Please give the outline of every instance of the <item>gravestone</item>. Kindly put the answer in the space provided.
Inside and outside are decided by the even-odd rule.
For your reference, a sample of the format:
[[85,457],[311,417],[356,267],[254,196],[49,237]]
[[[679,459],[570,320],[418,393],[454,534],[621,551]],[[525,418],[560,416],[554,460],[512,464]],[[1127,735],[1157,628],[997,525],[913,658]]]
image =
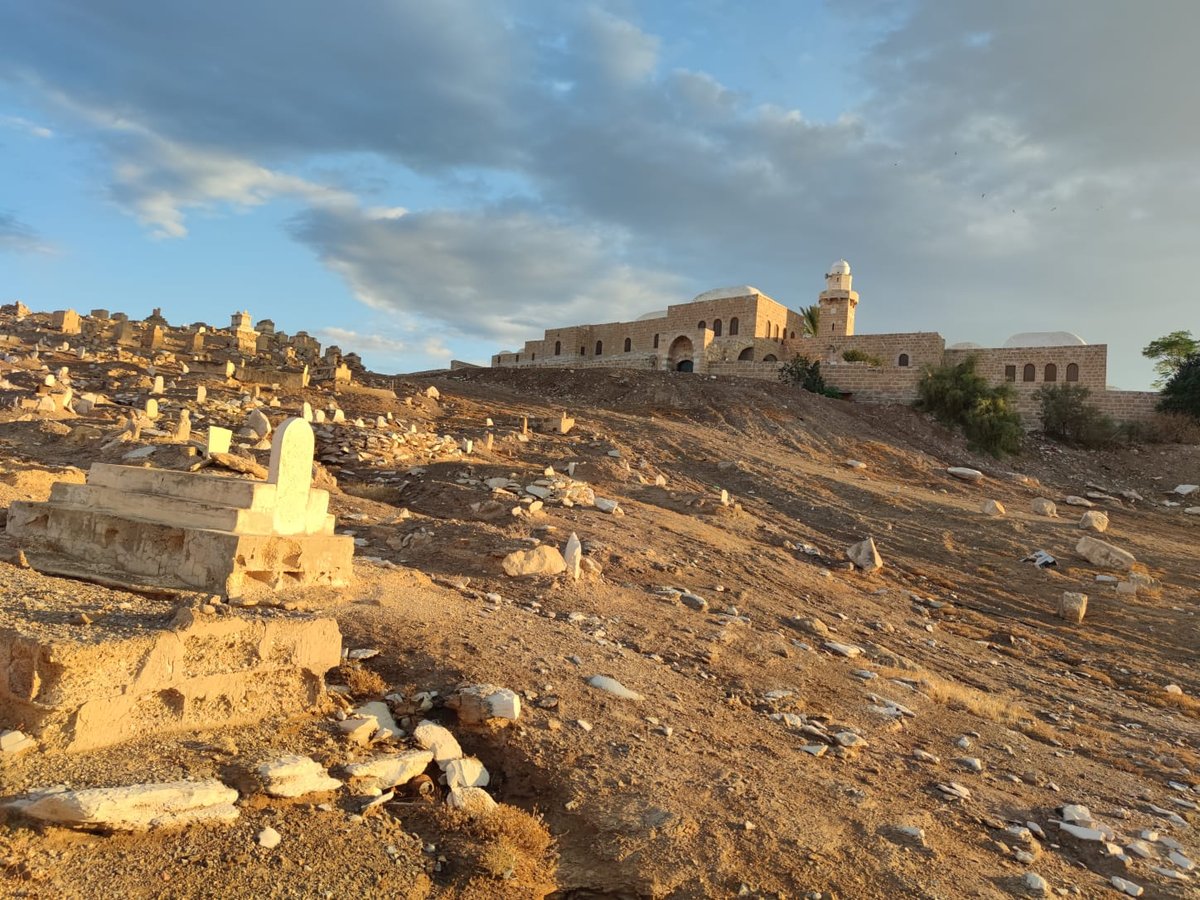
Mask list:
[[277,431],[272,442],[267,482],[275,485],[274,532],[287,535],[304,532],[312,480],[312,461],[314,456],[315,440],[311,426],[303,418],[293,417],[286,420]]
[[196,402],[201,403],[205,402],[207,398],[207,389],[205,385],[202,384],[196,387]]
[[231,445],[232,434],[231,430],[215,426],[210,426],[207,431],[206,446],[206,452],[209,456],[215,453],[228,453]]
[[152,420],[158,419],[159,411],[158,401],[152,397],[145,402],[145,413],[146,417]]

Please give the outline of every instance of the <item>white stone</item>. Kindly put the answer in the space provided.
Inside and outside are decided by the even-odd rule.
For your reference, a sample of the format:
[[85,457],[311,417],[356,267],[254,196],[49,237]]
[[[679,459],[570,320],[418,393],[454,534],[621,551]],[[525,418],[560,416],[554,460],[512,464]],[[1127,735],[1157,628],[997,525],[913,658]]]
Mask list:
[[199,821],[233,821],[240,814],[234,803],[238,798],[238,792],[214,779],[77,790],[42,795],[20,803],[18,809],[27,816],[67,826],[133,831],[190,824]]
[[272,429],[269,419],[260,409],[254,409],[247,416],[245,426],[259,439],[266,438],[270,433]]
[[388,755],[364,762],[345,765],[346,772],[351,778],[372,780],[384,787],[402,785],[422,774],[433,760],[433,754],[427,750],[411,750],[396,754]]
[[964,467],[950,467],[945,471],[950,475],[956,478],[973,483],[980,482],[984,477],[983,473],[976,469]]
[[302,418],[307,422],[311,423],[314,419],[314,415],[312,407],[308,401],[304,401],[302,404],[300,416]]
[[1043,877],[1036,873],[1032,872],[1028,872],[1024,876],[1022,880],[1024,887],[1029,891],[1036,894],[1045,895],[1049,890],[1049,884]]
[[478,684],[462,687],[447,699],[446,705],[457,712],[459,721],[468,724],[478,724],[496,719],[515,721],[521,716],[521,701],[519,695],[508,689],[488,684]]
[[216,426],[209,426],[206,437],[206,453],[210,455],[216,453],[228,453],[230,449],[232,438],[232,432],[228,429],[223,428]]
[[1088,599],[1087,595],[1077,592],[1064,591],[1061,596],[1057,613],[1058,617],[1075,624],[1081,624],[1086,614]]
[[566,571],[567,566],[562,554],[557,548],[547,545],[541,545],[530,550],[518,550],[506,556],[502,562],[502,566],[506,574],[513,577],[544,575],[556,575]]
[[595,507],[603,512],[610,513],[615,513],[619,508],[619,502],[597,497],[595,500]]
[[271,796],[285,798],[294,798],[312,793],[334,791],[342,787],[342,782],[328,775],[324,767],[310,757],[295,755],[287,755],[263,764],[257,769],[263,781],[266,792]]
[[1065,804],[1061,810],[1062,817],[1065,821],[1073,823],[1092,823],[1093,817],[1089,809],[1085,806],[1077,804]]
[[315,439],[311,426],[301,418],[291,417],[282,424],[272,440],[268,482],[275,485],[274,523],[273,530],[282,535],[304,533],[306,529]]
[[206,401],[207,397],[207,387],[202,384],[197,386],[196,391],[195,399],[197,403],[202,403]]
[[463,754],[460,745],[452,733],[444,727],[433,722],[427,720],[421,722],[413,732],[413,738],[422,748],[432,753],[432,759],[444,768],[444,764],[452,760],[462,758]]
[[868,537],[846,549],[846,554],[852,563],[861,570],[869,574],[877,571],[882,568],[883,564],[882,558],[878,552],[872,537]]
[[1057,517],[1057,510],[1054,502],[1045,498],[1037,498],[1032,501],[1032,510],[1035,514],[1048,517]]
[[486,791],[479,787],[462,787],[452,789],[447,796],[447,805],[473,816],[486,815],[496,808],[497,803]]
[[563,552],[563,556],[567,572],[573,579],[578,580],[581,573],[582,550],[580,541],[576,533],[572,532],[569,537]]
[[450,761],[445,767],[446,785],[452,789],[466,787],[484,787],[489,784],[490,776],[487,770],[478,759],[471,757],[464,758]]
[[985,515],[996,517],[1001,517],[1005,515],[1006,511],[1003,505],[998,501],[989,499],[981,505],[981,512]]
[[627,688],[615,679],[604,675],[593,675],[587,681],[588,685],[623,699],[634,700],[643,700],[643,696]]
[[282,836],[273,828],[269,826],[259,832],[257,839],[257,843],[266,849],[273,849],[277,847],[282,840]]
[[1200,490],[1200,485],[1192,484],[1180,484],[1174,489],[1173,493],[1182,496],[1189,496]]
[[824,648],[838,655],[848,658],[856,658],[862,654],[862,648],[853,645],[849,645],[831,641],[827,641],[822,644]]
[[165,390],[164,379],[162,375],[156,375],[154,378],[153,386],[150,393],[157,395],[162,395]]
[[1095,565],[1120,570],[1127,570],[1131,569],[1136,560],[1132,554],[1111,544],[1089,536],[1084,536],[1078,542],[1075,549],[1077,554]]
[[1098,510],[1089,510],[1083,514],[1078,524],[1079,528],[1092,531],[1099,533],[1103,533],[1107,530],[1109,523],[1109,518],[1105,512]]
[[36,747],[36,741],[19,730],[5,730],[0,733],[0,753],[8,754],[14,756]]
[[1114,875],[1111,879],[1112,886],[1119,891],[1133,897],[1140,897],[1144,891],[1142,887],[1132,882],[1118,876]]
[[152,397],[145,401],[144,410],[146,417],[152,420],[156,419],[159,414],[159,406],[158,401]]

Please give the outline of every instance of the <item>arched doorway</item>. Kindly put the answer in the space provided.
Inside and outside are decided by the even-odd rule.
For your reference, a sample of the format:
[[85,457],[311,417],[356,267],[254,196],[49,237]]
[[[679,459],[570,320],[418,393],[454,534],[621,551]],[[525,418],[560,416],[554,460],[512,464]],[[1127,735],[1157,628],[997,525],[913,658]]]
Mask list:
[[755,351],[753,346],[745,348],[741,351],[738,357],[738,361],[753,361],[754,359]]
[[687,336],[679,336],[671,343],[668,354],[668,359],[672,370],[683,372],[694,372],[693,351],[693,343]]

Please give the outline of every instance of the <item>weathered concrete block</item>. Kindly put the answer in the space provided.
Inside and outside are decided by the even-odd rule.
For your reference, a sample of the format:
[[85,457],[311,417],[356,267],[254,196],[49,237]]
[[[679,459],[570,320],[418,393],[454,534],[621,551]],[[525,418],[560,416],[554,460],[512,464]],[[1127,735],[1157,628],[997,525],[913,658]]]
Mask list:
[[1093,564],[1098,566],[1120,570],[1130,570],[1137,559],[1131,553],[1099,539],[1088,536],[1083,536],[1076,545],[1076,553]]
[[1088,598],[1085,594],[1066,591],[1060,598],[1058,610],[1058,617],[1076,624],[1081,624],[1086,613]]
[[126,831],[142,831],[154,828],[180,826],[202,821],[234,821],[240,813],[234,803],[238,798],[237,791],[216,780],[205,780],[78,790],[44,794],[14,805],[24,815],[62,825],[91,829]]

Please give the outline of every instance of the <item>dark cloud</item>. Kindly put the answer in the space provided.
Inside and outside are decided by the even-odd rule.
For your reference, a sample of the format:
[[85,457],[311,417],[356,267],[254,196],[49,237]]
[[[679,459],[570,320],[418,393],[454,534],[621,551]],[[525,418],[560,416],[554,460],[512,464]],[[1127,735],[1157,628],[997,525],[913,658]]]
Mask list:
[[[945,0],[849,0],[830,5],[842,35],[869,34],[859,47],[808,46],[829,67],[853,65],[860,93],[839,116],[813,117],[719,82],[698,56],[685,70],[663,65],[664,38],[611,11],[638,7],[489,0],[233,3],[194,5],[47,0],[13,8],[0,32],[0,75],[87,129],[113,161],[112,196],[161,235],[182,236],[188,209],[215,205],[248,206],[286,195],[307,207],[288,227],[366,303],[446,327],[449,333],[516,343],[550,322],[613,319],[663,305],[716,285],[749,282],[795,306],[812,302],[829,259],[849,257],[864,295],[859,321],[866,330],[934,329],[986,343],[1034,327],[1076,330],[1091,340],[1114,339],[1114,358],[1136,358],[1139,343],[1180,325],[1186,306],[1173,290],[1190,279],[1200,182],[1192,167],[1200,119],[1190,114],[1198,64],[1189,42],[1200,22],[1200,6],[1186,0],[1137,5],[1115,0],[974,4]],[[423,176],[445,191],[445,208],[381,215],[334,174],[340,153],[379,161],[379,171]],[[687,43],[729,13],[695,1],[688,5]],[[761,13],[757,27],[803,36],[802,24]],[[1156,297],[1131,324],[1128,304],[1146,294]],[[796,14],[787,3],[771,7],[780,18]]]

